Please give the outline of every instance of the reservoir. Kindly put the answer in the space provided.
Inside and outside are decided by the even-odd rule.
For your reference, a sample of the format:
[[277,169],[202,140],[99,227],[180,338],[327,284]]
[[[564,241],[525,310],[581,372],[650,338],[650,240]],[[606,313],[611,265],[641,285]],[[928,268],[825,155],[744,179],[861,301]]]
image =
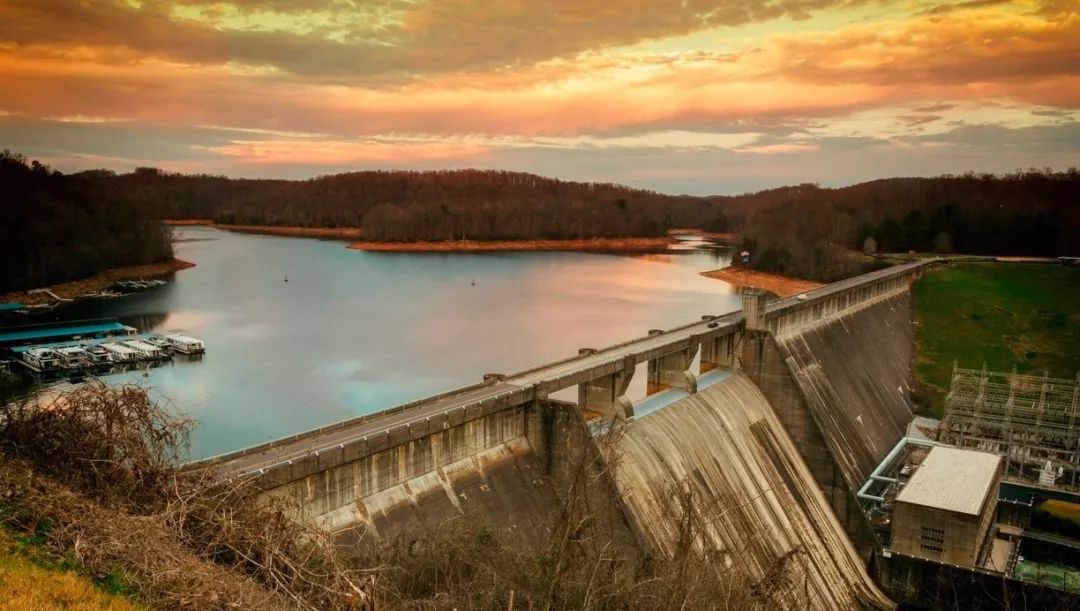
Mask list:
[[[646,335],[650,328],[668,328],[739,308],[739,296],[730,285],[698,274],[729,263],[727,250],[696,250],[682,254],[622,255],[566,252],[446,253],[371,253],[346,249],[343,242],[232,233],[205,227],[186,227],[177,232],[176,257],[196,263],[165,286],[113,300],[79,302],[59,312],[64,319],[113,316],[142,330],[185,332],[207,342],[207,355],[200,361],[177,360],[144,372],[134,371],[103,377],[108,384],[134,383],[147,386],[176,412],[199,421],[192,438],[192,458],[217,454],[388,407],[479,381],[485,372],[509,373],[576,354],[580,347],[598,348]],[[639,372],[630,391],[631,399],[644,396],[644,372]]]

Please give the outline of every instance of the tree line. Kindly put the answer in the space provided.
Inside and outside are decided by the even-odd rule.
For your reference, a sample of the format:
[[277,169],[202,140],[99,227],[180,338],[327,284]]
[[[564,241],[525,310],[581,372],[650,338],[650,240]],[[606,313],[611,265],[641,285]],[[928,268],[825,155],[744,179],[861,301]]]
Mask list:
[[678,197],[607,183],[577,183],[517,172],[472,170],[432,171],[365,171],[326,176],[303,181],[230,179],[222,177],[169,174],[152,168],[143,168],[122,176],[95,171],[95,176],[116,186],[164,219],[208,218],[220,223],[278,225],[309,227],[360,227],[367,239],[389,241],[507,240],[661,236],[671,227],[692,226],[715,230],[726,229],[725,220],[716,206],[704,198]]
[[149,167],[122,174],[97,169],[64,177],[18,155],[4,153],[2,181],[11,204],[3,206],[2,251],[8,262],[0,288],[27,287],[92,274],[111,265],[145,262],[169,256],[168,241],[151,219],[212,219],[218,223],[361,228],[367,239],[385,241],[510,240],[661,236],[670,229],[684,227],[738,233],[758,269],[828,282],[865,271],[879,264],[860,253],[922,251],[1056,256],[1077,254],[1080,219],[1080,171],[1029,170],[1000,176],[990,174],[878,180],[837,189],[806,184],[732,196],[675,196],[608,183],[578,183],[517,172],[478,170],[352,172],[303,180],[231,179],[223,176],[173,174]]
[[80,175],[65,176],[38,162],[5,150],[0,156],[0,292],[33,288],[92,276],[112,267],[150,263],[170,258],[173,251],[169,234],[153,217],[152,212],[111,183]]
[[829,282],[869,270],[881,264],[862,254],[924,252],[1004,255],[1074,256],[1080,254],[1080,173],[1075,168],[1064,172],[1032,170],[999,176],[989,174],[879,180],[833,190],[808,184],[727,198],[722,206],[733,229],[743,237],[743,246],[751,250],[755,268]]

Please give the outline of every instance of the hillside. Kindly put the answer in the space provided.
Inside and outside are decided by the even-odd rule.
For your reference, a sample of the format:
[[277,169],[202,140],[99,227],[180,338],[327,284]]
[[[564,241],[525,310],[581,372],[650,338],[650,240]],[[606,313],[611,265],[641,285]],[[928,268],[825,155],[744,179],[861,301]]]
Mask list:
[[739,233],[758,270],[828,282],[882,265],[857,253],[908,251],[1057,256],[1077,254],[1080,223],[1080,172],[1028,171],[1001,176],[977,175],[883,179],[841,188],[799,185],[734,196],[693,197],[669,195],[607,183],[578,183],[516,172],[476,170],[432,171],[360,171],[304,180],[234,179],[216,176],[171,174],[147,167],[123,175],[99,169],[65,176],[6,152],[0,182],[15,203],[1,208],[0,253],[13,262],[0,277],[0,290],[38,286],[92,275],[108,267],[166,259],[170,245],[152,219],[209,219],[221,224],[286,226],[294,228],[348,228],[370,242],[537,240],[569,240],[663,236],[670,229],[684,227]]
[[1074,254],[1078,247],[1074,236],[1080,227],[1080,172],[1027,171],[1003,176],[979,175],[884,179],[841,188],[800,185],[735,196],[696,197],[667,195],[610,184],[569,182],[516,172],[470,170],[425,172],[385,171],[353,172],[303,181],[249,180],[167,174],[150,168],[128,174],[92,173],[87,174],[163,219],[212,219],[220,223],[309,227],[360,227],[366,241],[517,240],[660,236],[673,227],[694,227],[711,231],[733,231],[745,237],[755,266],[761,270],[827,281],[866,271],[866,259],[850,256],[872,238],[875,251],[922,251],[1038,255]]
[[78,175],[66,176],[16,154],[4,150],[0,155],[0,264],[0,292],[39,287],[93,276],[113,267],[148,264],[171,259],[172,247],[168,234],[139,203],[127,198],[125,193],[110,189],[113,185]]
[[143,168],[131,174],[83,173],[139,202],[161,219],[211,219],[222,224],[281,225],[303,227],[361,227],[366,239],[376,241],[402,241],[564,239],[661,236],[672,226],[697,226],[721,231],[727,226],[718,208],[705,198],[677,197],[611,184],[569,182],[517,172],[468,170],[423,172],[403,171],[376,171],[348,173],[300,181],[231,179],[221,177],[176,175]]

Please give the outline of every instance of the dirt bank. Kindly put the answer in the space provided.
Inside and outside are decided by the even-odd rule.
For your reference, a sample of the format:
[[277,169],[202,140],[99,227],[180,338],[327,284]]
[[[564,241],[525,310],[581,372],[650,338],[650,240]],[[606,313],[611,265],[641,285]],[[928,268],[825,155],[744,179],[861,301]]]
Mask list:
[[713,241],[724,244],[737,244],[741,238],[733,232],[713,232],[690,228],[672,228],[667,231],[668,235],[673,236],[698,236]]
[[163,220],[161,224],[173,226],[208,226],[236,232],[245,233],[326,239],[351,240],[356,240],[362,237],[362,229],[355,227],[329,228],[315,227],[284,226],[229,224],[216,223],[209,219],[182,219],[180,220]]
[[[150,279],[192,267],[193,263],[177,259],[171,259],[166,261],[143,265],[113,268],[93,277],[56,284],[45,287],[64,299],[72,299],[103,290],[117,281],[124,280]],[[54,298],[46,293],[30,293],[26,291],[20,291],[0,294],[0,303],[15,302],[31,305],[45,304],[55,302]]]
[[361,241],[350,243],[348,248],[369,251],[392,252],[486,252],[509,251],[567,251],[652,252],[666,250],[673,240],[666,237],[647,237],[643,238],[603,238],[560,240],[515,240],[475,241],[471,240],[434,242],[381,242]]
[[163,225],[176,226],[208,226],[214,224],[212,219],[168,219],[160,221]]
[[787,297],[799,294],[823,286],[822,284],[816,282],[749,270],[742,268],[729,267],[700,273],[705,276],[721,280],[738,287],[749,287],[760,288],[782,297]]

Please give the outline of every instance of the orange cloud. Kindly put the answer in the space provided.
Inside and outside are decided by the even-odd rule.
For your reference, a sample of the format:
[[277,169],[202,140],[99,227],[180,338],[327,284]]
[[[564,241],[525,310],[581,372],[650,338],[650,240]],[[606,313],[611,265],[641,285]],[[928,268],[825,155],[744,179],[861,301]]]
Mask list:
[[[490,3],[456,0],[364,3],[356,14],[333,2],[269,0],[234,1],[6,0],[0,4],[0,80],[11,85],[0,100],[0,117],[101,128],[217,132],[187,148],[208,158],[263,165],[333,165],[481,160],[522,149],[738,151],[744,158],[779,159],[822,149],[819,139],[857,137],[883,141],[954,128],[991,103],[1019,106],[1021,111],[978,112],[978,122],[1018,128],[1076,120],[1047,113],[1080,108],[1080,21],[1075,2],[969,0],[912,6],[888,1],[841,19],[859,0],[567,0],[557,6],[524,0]],[[752,24],[753,36],[724,24]]]
[[201,149],[228,157],[234,157],[250,164],[300,164],[323,165],[349,165],[393,162],[408,164],[424,161],[455,160],[477,157],[488,151],[483,146],[455,144],[366,141],[319,140],[315,141],[279,140],[238,140],[226,145]]

